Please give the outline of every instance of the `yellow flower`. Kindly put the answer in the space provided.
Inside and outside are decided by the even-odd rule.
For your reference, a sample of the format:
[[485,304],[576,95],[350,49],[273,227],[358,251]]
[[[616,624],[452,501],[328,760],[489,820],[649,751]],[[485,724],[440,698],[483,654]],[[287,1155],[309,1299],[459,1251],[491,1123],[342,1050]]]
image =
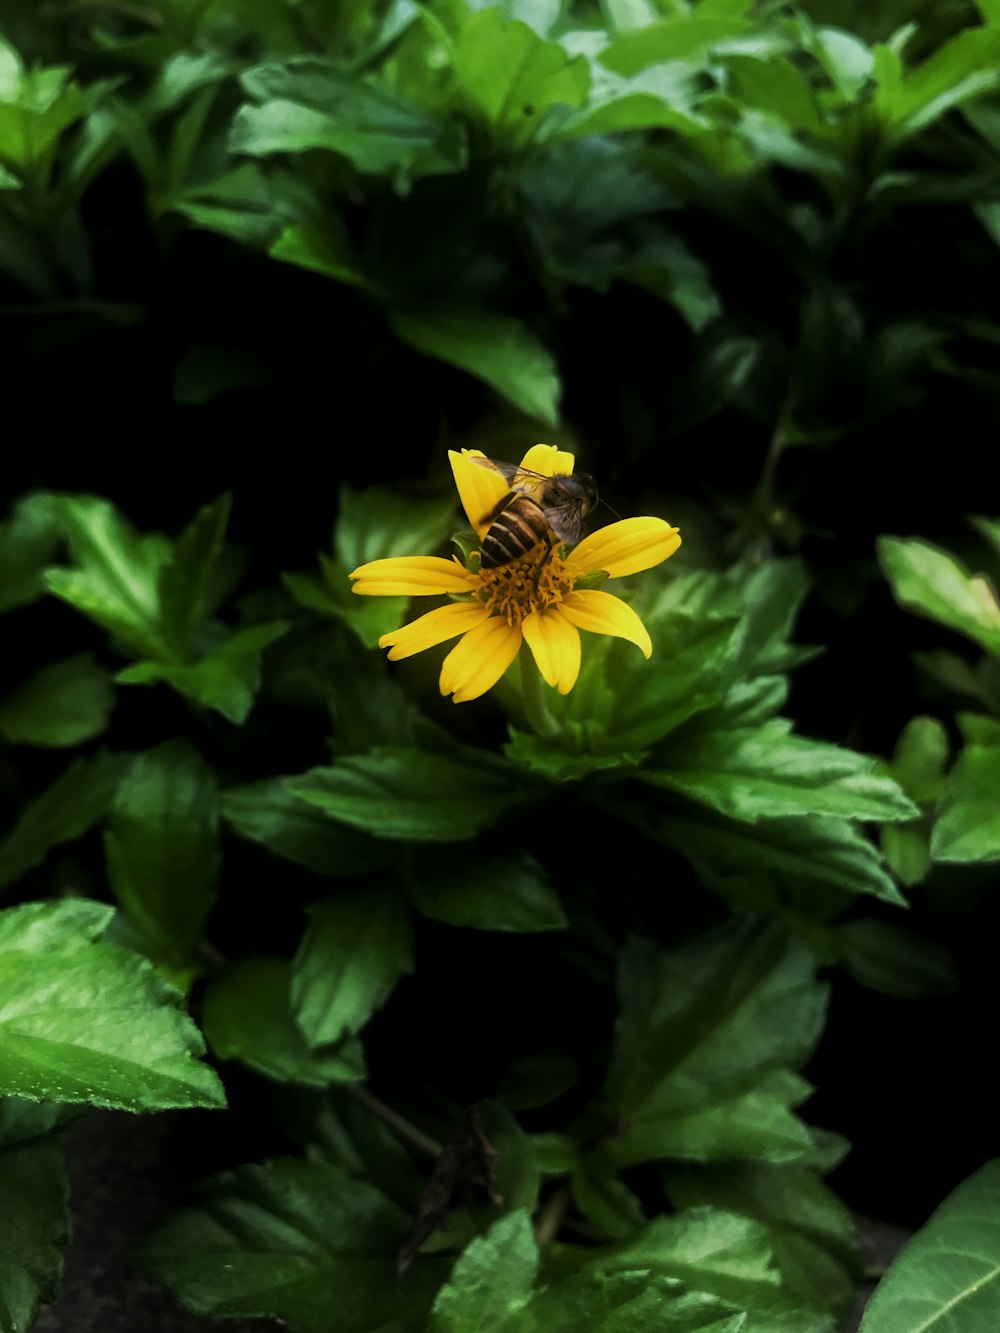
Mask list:
[[[575,587],[583,576],[602,570],[614,579],[658,565],[682,544],[678,530],[659,518],[643,517],[620,520],[584,538],[573,550],[541,544],[515,561],[487,571],[468,567],[456,557],[399,557],[370,561],[350,573],[356,594],[405,596],[449,594],[459,599],[433,610],[379,640],[391,660],[399,660],[461,635],[460,641],[445,657],[440,676],[440,691],[458,703],[478,698],[496,684],[526,641],[544,681],[566,695],[577,681],[581,658],[580,629],[628,639],[650,658],[652,642],[638,615],[622,600],[599,589]],[[491,524],[487,517],[510,490],[501,474],[471,462],[480,451],[448,452],[464,511],[481,539]],[[528,450],[520,466],[546,476],[572,474],[575,462],[573,454],[541,443]]]

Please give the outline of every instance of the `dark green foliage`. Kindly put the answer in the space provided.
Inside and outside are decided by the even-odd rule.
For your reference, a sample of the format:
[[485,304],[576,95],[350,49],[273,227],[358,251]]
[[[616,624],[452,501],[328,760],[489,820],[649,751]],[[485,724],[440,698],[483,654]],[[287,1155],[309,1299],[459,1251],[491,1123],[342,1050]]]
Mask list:
[[[142,1246],[141,1265],[192,1309],[220,1317],[273,1316],[297,1333],[834,1333],[850,1308],[861,1268],[850,1208],[914,1223],[973,1171],[889,1273],[863,1327],[982,1333],[999,1263],[990,1060],[1000,848],[1000,522],[991,488],[999,415],[1000,11],[995,0],[805,0],[799,7],[732,0],[342,0],[171,0],[41,7],[15,0],[0,14],[0,322],[4,338],[6,511],[0,517],[0,806],[0,1333],[24,1333],[57,1291],[70,1211],[57,1134],[77,1102],[136,1111],[225,1106],[276,1153],[215,1177]],[[447,469],[449,447],[513,462],[541,438],[574,452],[616,510],[678,523],[685,545],[669,563],[612,586],[644,621],[654,649],[585,632],[581,676],[565,696],[515,666],[485,698],[454,708],[436,689],[444,646],[387,666],[377,641],[427,608],[414,598],[355,596],[347,575],[379,558],[475,553],[477,513],[462,515]]]

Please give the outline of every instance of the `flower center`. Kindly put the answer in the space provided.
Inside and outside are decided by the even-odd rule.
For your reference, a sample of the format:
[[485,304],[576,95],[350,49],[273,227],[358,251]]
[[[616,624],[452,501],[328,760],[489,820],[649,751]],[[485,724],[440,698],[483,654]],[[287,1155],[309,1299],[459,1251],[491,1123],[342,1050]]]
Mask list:
[[485,603],[490,614],[503,617],[509,626],[517,626],[530,612],[542,612],[561,601],[573,588],[575,579],[556,549],[542,544],[520,558],[500,567],[480,571],[477,595]]

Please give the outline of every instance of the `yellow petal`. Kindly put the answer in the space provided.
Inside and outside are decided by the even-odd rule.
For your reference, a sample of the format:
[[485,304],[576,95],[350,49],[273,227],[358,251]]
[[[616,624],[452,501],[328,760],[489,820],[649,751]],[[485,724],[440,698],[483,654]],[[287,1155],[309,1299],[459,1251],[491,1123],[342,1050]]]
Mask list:
[[581,589],[570,592],[560,603],[559,610],[567,621],[578,628],[588,631],[626,639],[638,646],[647,659],[652,655],[652,641],[640,618],[633,609],[614,595],[595,589]]
[[390,649],[388,656],[389,660],[399,660],[432,647],[469,630],[482,622],[490,614],[481,602],[464,602],[438,607],[399,629],[384,635],[379,639],[379,647]]
[[575,457],[571,452],[558,449],[557,445],[537,444],[527,450],[520,463],[521,467],[545,476],[568,475],[573,473],[575,465]]
[[369,562],[352,571],[349,577],[354,581],[353,592],[365,595],[406,596],[468,592],[475,584],[474,578],[457,559],[415,556],[386,558]]
[[503,618],[493,616],[468,632],[445,658],[440,675],[439,684],[442,695],[453,694],[454,703],[465,702],[480,697],[497,682],[517,655],[522,639],[520,628],[509,626]]
[[463,450],[459,452],[449,450],[449,457],[456,486],[467,517],[479,536],[483,536],[490,524],[487,518],[511,489],[501,474],[493,469],[474,463],[472,459],[486,457],[480,450]]
[[559,610],[553,609],[543,614],[532,612],[522,621],[522,631],[540,673],[547,683],[565,695],[573,688],[579,674],[581,659],[581,646],[579,633],[572,623],[562,617]]
[[657,565],[674,553],[681,544],[679,530],[661,519],[652,517],[636,517],[615,522],[583,539],[574,549],[567,563],[579,574],[605,569],[611,577],[622,577]]

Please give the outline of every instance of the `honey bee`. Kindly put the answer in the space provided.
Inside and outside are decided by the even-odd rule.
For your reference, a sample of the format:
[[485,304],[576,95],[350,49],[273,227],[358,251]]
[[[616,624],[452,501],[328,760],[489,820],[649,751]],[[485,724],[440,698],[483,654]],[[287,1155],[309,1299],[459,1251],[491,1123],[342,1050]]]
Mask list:
[[491,523],[481,543],[481,568],[488,570],[506,565],[526,554],[542,541],[575,544],[580,538],[584,517],[598,502],[598,493],[592,478],[584,473],[546,476],[512,464],[483,457],[473,457],[472,462],[500,473],[512,489],[482,521]]

